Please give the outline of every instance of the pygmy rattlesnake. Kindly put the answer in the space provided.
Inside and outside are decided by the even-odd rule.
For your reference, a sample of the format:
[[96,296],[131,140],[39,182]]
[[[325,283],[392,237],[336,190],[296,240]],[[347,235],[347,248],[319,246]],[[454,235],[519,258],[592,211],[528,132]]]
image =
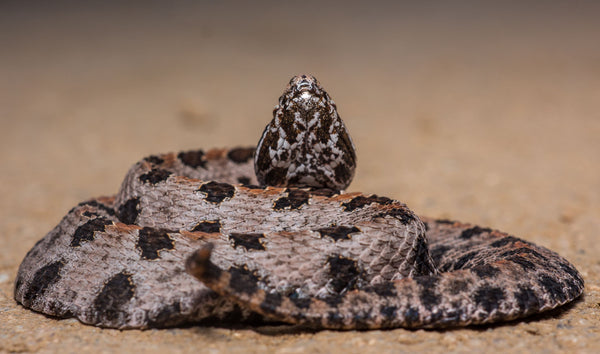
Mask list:
[[496,322],[514,319],[560,306],[578,297],[583,292],[583,280],[575,268],[556,253],[498,231],[463,223],[418,217],[403,204],[385,197],[342,192],[353,178],[356,158],[352,142],[332,100],[313,76],[294,76],[275,108],[273,120],[266,128],[257,148],[216,149],[150,156],[132,166],[116,196],[92,199],[75,206],[54,229],[31,249],[20,266],[15,286],[15,299],[24,306],[52,316],[77,318],[83,323],[116,328],[140,328],[174,326],[190,323],[233,322],[261,319],[274,320],[320,328],[349,329],[407,327],[443,327]]

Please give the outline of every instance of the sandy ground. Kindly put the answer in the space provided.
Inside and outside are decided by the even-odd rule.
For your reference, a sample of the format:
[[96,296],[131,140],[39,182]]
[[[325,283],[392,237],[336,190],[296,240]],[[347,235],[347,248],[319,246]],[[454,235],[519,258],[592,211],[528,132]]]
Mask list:
[[[508,2],[494,7],[465,2],[419,5],[372,3],[370,7],[358,3],[328,4],[304,0],[296,5],[278,3],[176,2],[167,7],[153,1],[128,5],[23,5],[4,0],[0,5],[0,351],[11,352],[205,352],[381,352],[459,352],[485,348],[492,351],[600,352],[600,91],[600,7],[591,3],[571,2],[569,7],[546,1]],[[311,73],[317,76],[336,101],[357,146],[359,165],[351,190],[380,194],[404,201],[419,214],[473,222],[506,231],[559,252],[579,269],[587,282],[584,296],[571,307],[539,317],[504,325],[442,331],[402,330],[355,332],[299,332],[290,327],[230,328],[194,327],[181,329],[138,331],[103,330],[83,325],[74,320],[56,320],[28,311],[15,303],[12,296],[14,277],[22,257],[73,205],[89,197],[115,193],[129,165],[148,154],[184,149],[255,144],[285,83],[296,73]]]

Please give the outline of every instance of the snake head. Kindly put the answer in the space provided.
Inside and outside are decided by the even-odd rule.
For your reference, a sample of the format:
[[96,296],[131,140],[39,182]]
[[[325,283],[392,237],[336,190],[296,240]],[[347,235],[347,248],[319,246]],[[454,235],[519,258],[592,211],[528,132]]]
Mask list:
[[345,189],[350,183],[353,177],[356,165],[355,148],[344,124],[338,114],[335,103],[321,86],[315,77],[308,75],[298,75],[291,79],[273,112],[273,119],[266,127],[258,144],[255,156],[255,170],[259,183],[270,186],[327,188],[339,191]]

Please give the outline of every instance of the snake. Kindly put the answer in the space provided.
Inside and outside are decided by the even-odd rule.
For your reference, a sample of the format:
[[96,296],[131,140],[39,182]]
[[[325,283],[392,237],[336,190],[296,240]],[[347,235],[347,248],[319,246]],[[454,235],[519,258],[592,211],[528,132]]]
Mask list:
[[15,282],[14,299],[24,307],[57,318],[77,318],[81,323],[109,328],[130,329],[160,328],[190,325],[285,323],[313,329],[448,328],[510,321],[557,308],[581,296],[585,281],[573,265],[553,251],[495,229],[451,220],[419,217],[403,203],[384,196],[345,191],[355,174],[356,149],[331,97],[313,75],[293,76],[283,93],[256,147],[213,148],[147,156],[131,167],[116,195],[87,200],[72,208],[53,229],[33,246],[21,262]]

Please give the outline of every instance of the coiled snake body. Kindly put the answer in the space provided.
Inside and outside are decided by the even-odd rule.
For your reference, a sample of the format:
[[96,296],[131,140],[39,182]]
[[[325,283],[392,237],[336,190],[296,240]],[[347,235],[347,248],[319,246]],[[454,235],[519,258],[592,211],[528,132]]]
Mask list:
[[150,156],[135,164],[129,171],[117,196],[88,200],[73,208],[62,221],[30,250],[20,266],[15,286],[15,299],[27,308],[57,317],[77,317],[81,322],[103,327],[126,328],[166,327],[192,323],[234,322],[256,320],[275,320],[317,328],[355,329],[405,327],[409,328],[458,326],[505,321],[552,309],[578,297],[583,292],[583,280],[575,268],[556,253],[496,230],[462,223],[418,217],[403,204],[385,197],[343,192],[353,177],[356,159],[353,144],[331,98],[311,75],[292,77],[257,148],[216,149]]

